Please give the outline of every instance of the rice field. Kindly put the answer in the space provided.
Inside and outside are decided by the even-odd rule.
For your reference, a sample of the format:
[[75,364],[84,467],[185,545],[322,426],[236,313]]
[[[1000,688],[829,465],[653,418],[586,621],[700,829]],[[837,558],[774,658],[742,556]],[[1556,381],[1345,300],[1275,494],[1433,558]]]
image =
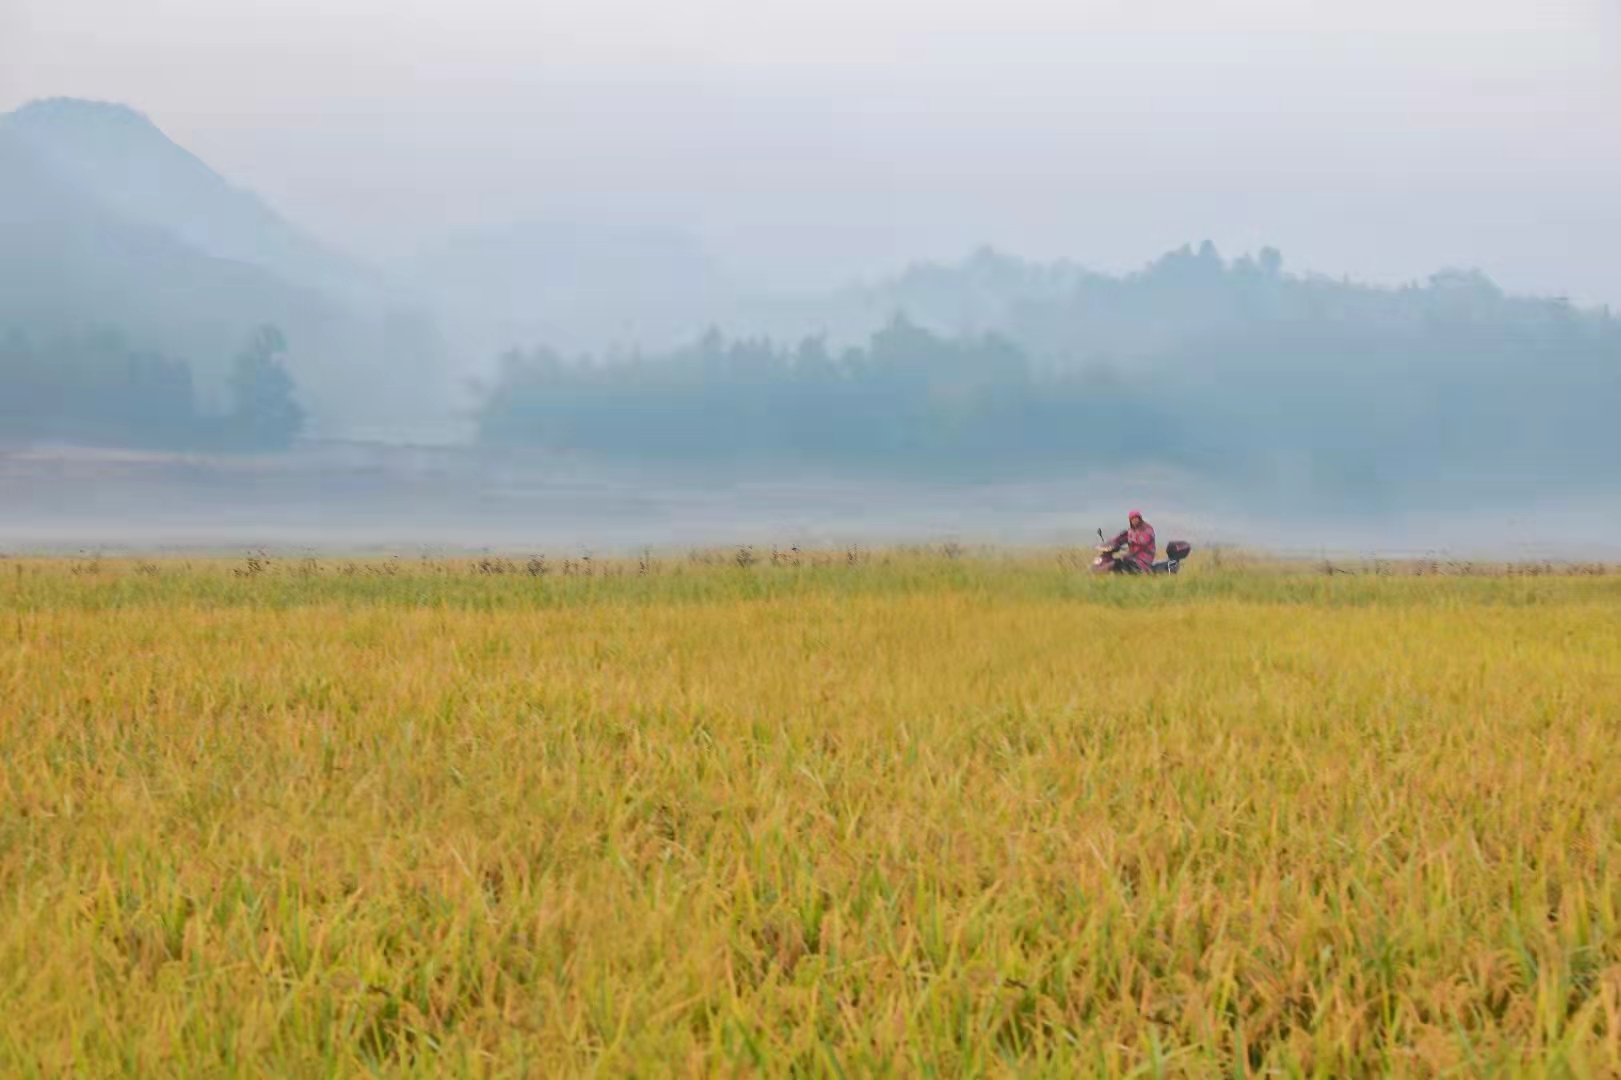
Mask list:
[[1201,557],[1175,579],[1092,580],[1079,553],[934,550],[792,553],[742,550],[655,559],[0,559],[0,1072],[7,1076],[1526,1076],[1621,1076],[1621,576],[1602,567],[1316,566]]

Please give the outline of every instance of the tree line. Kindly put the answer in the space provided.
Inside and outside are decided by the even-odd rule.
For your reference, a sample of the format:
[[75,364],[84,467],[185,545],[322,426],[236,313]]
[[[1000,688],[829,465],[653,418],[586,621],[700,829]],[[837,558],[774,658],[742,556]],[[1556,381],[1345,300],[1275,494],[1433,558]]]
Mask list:
[[211,412],[202,407],[189,363],[135,346],[114,329],[44,335],[15,328],[0,330],[0,443],[59,442],[156,450],[242,452],[285,450],[303,428],[306,417],[283,359],[288,345],[280,329],[266,325],[256,330],[236,357],[226,387],[229,404],[224,411]]
[[863,467],[879,464],[901,472],[974,472],[1015,461],[1128,461],[1133,448],[1120,436],[1151,421],[1152,406],[1084,372],[1042,376],[1019,347],[995,334],[947,339],[900,317],[873,335],[865,346],[832,352],[821,338],[808,338],[792,349],[764,339],[731,340],[715,331],[671,355],[569,360],[546,348],[508,354],[480,415],[480,436],[487,445],[532,447],[599,457],[718,463],[745,456],[758,462]]
[[[1621,409],[1621,323],[1607,309],[1581,310],[1561,300],[1507,296],[1477,272],[1443,272],[1424,285],[1392,289],[1284,275],[1276,252],[1227,264],[1207,246],[1173,253],[1140,274],[1118,279],[1079,272],[1041,274],[1000,256],[910,282],[906,293],[932,316],[927,327],[903,312],[860,344],[834,350],[819,336],[789,347],[765,338],[728,339],[716,331],[668,355],[564,356],[545,348],[508,353],[480,414],[481,439],[491,446],[522,446],[611,460],[671,463],[795,464],[952,478],[1028,476],[1166,465],[1232,489],[1369,509],[1422,494],[1450,497],[1608,483],[1621,467],[1621,446],[1610,430]],[[951,311],[970,311],[985,331],[952,324]]]

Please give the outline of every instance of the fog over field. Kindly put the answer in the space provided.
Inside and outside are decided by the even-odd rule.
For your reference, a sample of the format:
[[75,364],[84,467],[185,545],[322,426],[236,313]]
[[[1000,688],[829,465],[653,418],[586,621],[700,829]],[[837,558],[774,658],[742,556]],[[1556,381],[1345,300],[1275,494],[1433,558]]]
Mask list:
[[1068,480],[981,483],[860,480],[839,476],[695,476],[685,470],[562,468],[532,461],[490,460],[470,451],[373,449],[366,452],[304,451],[270,465],[211,465],[107,454],[17,453],[0,460],[0,552],[108,555],[149,552],[235,555],[258,549],[282,557],[325,552],[411,556],[468,553],[624,556],[648,550],[679,557],[692,549],[749,545],[759,552],[923,544],[1081,547],[1121,528],[1126,507],[1145,507],[1163,540],[1188,538],[1203,557],[1216,547],[1248,548],[1292,556],[1621,561],[1614,502],[1574,498],[1428,510],[1418,507],[1378,515],[1291,513],[1289,505],[1243,501],[1168,472],[1127,478],[1087,472]]
[[613,548],[928,541],[1081,544],[1140,504],[1164,536],[1290,551],[1608,558],[1620,537],[1621,293],[1621,14],[1609,0],[1383,0],[1336,6],[1245,0],[933,2],[515,4],[510,0],[290,3],[11,0],[0,8],[0,545],[10,550],[177,546]]

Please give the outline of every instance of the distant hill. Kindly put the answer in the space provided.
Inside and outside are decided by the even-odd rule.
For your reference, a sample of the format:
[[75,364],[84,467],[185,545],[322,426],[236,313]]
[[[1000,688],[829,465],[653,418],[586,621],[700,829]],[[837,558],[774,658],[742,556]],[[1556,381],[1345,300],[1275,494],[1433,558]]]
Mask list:
[[162,229],[203,255],[259,266],[283,278],[346,300],[377,296],[382,291],[381,277],[331,250],[281,217],[255,194],[234,187],[188,151],[169,140],[148,118],[125,106],[65,99],[34,102],[1,119],[0,124],[51,172],[126,221]]
[[795,464],[855,472],[905,471],[941,477],[1068,475],[1077,469],[1169,467],[1230,493],[1318,512],[1380,512],[1421,502],[1455,509],[1476,499],[1615,491],[1621,448],[1611,431],[1621,408],[1621,318],[1549,298],[1508,295],[1480,273],[1450,269],[1407,287],[1385,288],[1286,272],[1277,251],[1225,260],[1209,244],[1172,251],[1137,273],[1111,277],[1065,263],[1041,265],[984,251],[955,266],[920,266],[892,280],[822,298],[756,307],[725,336],[709,335],[687,348],[615,365],[582,365],[546,349],[513,355],[482,416],[485,441],[632,460]]
[[1305,325],[1338,325],[1354,333],[1407,332],[1422,325],[1471,323],[1480,328],[1540,330],[1582,314],[1557,298],[1509,296],[1477,271],[1450,269],[1404,287],[1387,288],[1317,275],[1285,272],[1282,254],[1272,249],[1228,259],[1206,243],[1168,252],[1134,272],[1117,276],[1094,271],[1071,261],[1034,262],[984,248],[955,263],[920,263],[890,277],[818,297],[756,299],[744,305],[731,325],[739,333],[762,333],[782,339],[824,334],[834,343],[858,343],[899,313],[929,330],[948,335],[999,334],[1019,344],[1036,362],[1063,367],[1098,365],[1134,367],[1227,341],[1290,333]]
[[318,434],[375,434],[424,425],[444,413],[449,381],[437,332],[421,309],[397,302],[380,276],[321,246],[248,192],[237,190],[136,112],[122,106],[52,99],[0,116],[0,328],[47,333],[114,327],[142,346],[186,360],[194,367],[203,399],[219,396],[230,361],[256,326],[269,322],[281,327],[290,342],[289,362]]

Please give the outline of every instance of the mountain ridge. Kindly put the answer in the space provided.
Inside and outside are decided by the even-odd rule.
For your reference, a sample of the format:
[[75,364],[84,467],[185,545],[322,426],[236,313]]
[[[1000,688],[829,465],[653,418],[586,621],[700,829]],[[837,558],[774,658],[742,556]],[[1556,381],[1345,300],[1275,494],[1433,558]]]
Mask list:
[[139,346],[188,360],[196,369],[200,391],[219,395],[230,359],[261,323],[280,325],[291,343],[288,361],[311,412],[315,434],[399,438],[446,412],[449,374],[433,322],[392,290],[381,275],[336,253],[283,217],[251,191],[235,187],[130,105],[56,97],[30,103],[0,117],[0,320],[12,328],[51,335],[112,326],[130,334]]
[[169,137],[148,115],[121,103],[59,97],[34,100],[0,117],[0,126],[29,147],[54,173],[129,220],[168,229],[205,255],[264,266],[291,280],[313,284],[346,299],[356,299],[379,287],[378,275],[291,222],[250,189],[232,183],[195,154]]

